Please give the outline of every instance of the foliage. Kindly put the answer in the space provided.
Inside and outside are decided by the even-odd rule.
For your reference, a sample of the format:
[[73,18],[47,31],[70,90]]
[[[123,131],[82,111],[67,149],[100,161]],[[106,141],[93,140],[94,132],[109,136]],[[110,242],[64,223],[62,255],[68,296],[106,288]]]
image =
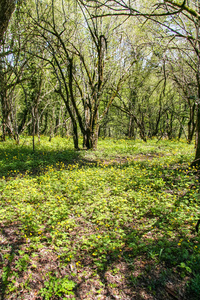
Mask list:
[[[51,299],[55,296],[63,297],[61,298],[63,299],[68,299],[64,297],[63,296],[63,294],[69,295],[73,295],[75,293],[71,292],[74,288],[75,287],[75,283],[73,281],[69,280],[68,281],[68,277],[63,278],[59,278],[51,276],[50,276],[48,280],[44,282],[45,288],[41,289],[39,293],[43,296],[45,300],[47,300]],[[76,298],[72,298],[70,299],[74,299]]]
[[[19,298],[21,293],[28,298],[31,293],[43,295],[44,299],[62,299],[71,292],[75,298],[80,296],[79,283],[83,280],[91,284],[95,282],[94,288],[88,291],[88,299],[101,294],[106,290],[105,279],[106,275],[110,292],[113,296],[116,292],[123,298],[129,299],[120,287],[120,282],[135,289],[139,288],[141,281],[146,293],[159,295],[159,286],[165,287],[168,281],[176,282],[176,278],[182,283],[186,294],[186,288],[195,295],[199,293],[197,288],[200,256],[199,237],[193,231],[199,215],[199,186],[197,169],[189,167],[194,151],[194,145],[188,145],[185,141],[151,140],[146,143],[141,141],[105,139],[99,141],[99,150],[73,152],[71,140],[57,137],[51,143],[43,136],[33,156],[29,137],[25,137],[23,146],[14,144],[10,141],[0,144],[1,158],[1,176],[0,183],[1,203],[0,212],[1,224],[2,262],[3,293],[6,300],[10,297]],[[108,279],[113,278],[122,278],[115,283]],[[123,271],[122,265],[126,265],[126,272]]]
[[[1,137],[4,141],[8,136],[15,138],[18,143],[22,132],[33,136],[33,150],[35,146],[34,136],[44,134],[52,138],[55,134],[68,135],[73,135],[75,148],[80,149],[79,136],[83,135],[83,145],[87,148],[96,148],[98,136],[122,136],[135,137],[139,134],[142,139],[158,136],[172,138],[186,136],[190,142],[194,136],[197,121],[196,106],[198,95],[198,85],[196,73],[198,69],[196,52],[192,44],[196,45],[194,23],[181,14],[173,17],[163,16],[158,23],[149,19],[143,22],[143,18],[127,18],[119,15],[103,18],[99,15],[109,13],[108,6],[96,6],[91,0],[89,6],[81,1],[45,1],[31,1],[18,5],[9,25],[2,50],[0,63],[1,105],[0,116],[2,120]],[[124,5],[124,12],[130,11],[126,5],[133,5],[132,13],[138,11],[151,12],[157,0],[138,2],[111,2],[119,8]],[[171,37],[176,29],[180,34],[193,35],[185,41]],[[155,6],[159,12],[164,13],[167,5]],[[96,14],[97,18],[93,19]]]

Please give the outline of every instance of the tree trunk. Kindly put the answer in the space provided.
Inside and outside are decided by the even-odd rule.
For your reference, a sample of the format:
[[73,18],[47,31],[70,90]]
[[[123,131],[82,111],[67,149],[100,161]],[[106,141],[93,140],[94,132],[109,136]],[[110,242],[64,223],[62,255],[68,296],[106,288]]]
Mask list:
[[95,150],[97,149],[97,145],[99,134],[99,124],[97,124],[93,133],[92,140],[92,149]]
[[[197,81],[197,93],[196,110],[196,148],[195,159],[192,164],[193,165],[200,167],[200,55],[198,50],[198,64],[198,65],[196,77]],[[199,51],[200,49],[200,44],[199,40],[200,34],[199,35],[200,27],[200,22],[199,20],[198,27],[198,49]]]
[[[8,135],[14,137],[10,113],[11,115],[11,106],[9,100],[7,96],[7,92],[2,83],[1,81],[0,86],[0,96],[1,100],[2,118],[2,140],[5,141],[6,139],[6,133],[10,134]],[[1,79],[2,79],[1,75],[0,78]]]
[[92,132],[89,127],[86,131],[86,133],[87,134],[83,135],[83,147],[88,149],[88,150],[90,149],[95,150],[97,149],[97,145],[99,134],[99,125],[97,124],[94,129],[93,132]]
[[191,108],[190,106],[190,119],[188,123],[188,138],[187,140],[190,145],[191,142],[195,131],[195,127],[196,125],[194,120],[195,110],[195,102],[194,104]]
[[34,153],[35,151],[35,115],[34,106],[31,111],[32,117],[32,147]]
[[73,134],[73,138],[74,146],[75,150],[79,150],[79,146],[78,135],[78,131],[76,121],[75,123],[72,119]]
[[128,136],[130,138],[134,138],[135,136],[135,130],[134,123],[134,119],[131,115],[129,118]]
[[183,131],[185,135],[184,129],[184,125],[185,117],[182,117],[182,120],[180,120],[180,124],[178,136],[178,140],[181,140],[179,139],[181,138]]
[[13,12],[15,8],[15,5],[16,1],[14,0],[0,0],[0,45],[2,44],[3,38],[8,26],[9,22],[10,19]]
[[196,148],[195,159],[192,164],[193,165],[200,166],[200,82],[198,82],[198,98],[196,106],[197,105],[197,111],[196,128]]

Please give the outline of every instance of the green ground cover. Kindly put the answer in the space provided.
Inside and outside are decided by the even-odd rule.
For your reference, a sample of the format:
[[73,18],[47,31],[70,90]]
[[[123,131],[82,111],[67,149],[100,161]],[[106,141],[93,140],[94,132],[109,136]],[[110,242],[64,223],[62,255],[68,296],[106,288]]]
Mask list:
[[153,299],[180,299],[200,299],[200,254],[199,235],[193,230],[200,215],[199,206],[200,199],[198,170],[189,166],[194,156],[194,145],[189,145],[184,141],[160,141],[152,140],[147,143],[140,141],[107,139],[99,141],[98,151],[73,151],[71,139],[54,138],[50,143],[44,136],[33,154],[31,147],[31,140],[26,137],[16,146],[12,140],[0,144],[0,240],[1,250],[0,261],[1,289],[2,299]]

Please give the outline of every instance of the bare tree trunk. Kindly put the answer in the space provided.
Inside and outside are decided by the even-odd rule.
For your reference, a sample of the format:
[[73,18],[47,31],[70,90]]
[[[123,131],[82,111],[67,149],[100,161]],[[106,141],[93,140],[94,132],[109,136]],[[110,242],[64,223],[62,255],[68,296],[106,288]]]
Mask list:
[[199,55],[200,48],[200,44],[199,40],[200,34],[200,20],[198,20],[197,36],[198,38],[198,62],[196,78],[197,80],[197,87],[198,93],[197,91],[196,112],[196,148],[195,159],[192,165],[196,165],[200,166],[200,53]]
[[6,133],[10,134],[8,135],[14,137],[14,136],[11,119],[11,106],[10,99],[8,99],[6,87],[4,86],[4,82],[3,78],[0,73],[0,96],[2,115],[2,140],[5,141],[6,139]]
[[195,114],[195,102],[191,108],[190,106],[190,119],[188,123],[188,143],[190,144],[192,140],[195,130],[195,126],[196,126],[194,118]]
[[37,130],[38,142],[40,145],[40,118],[38,114],[38,110],[36,116],[37,116],[36,121]]
[[34,109],[33,107],[31,113],[32,111],[32,147],[34,153],[35,151],[35,114]]
[[97,149],[97,145],[99,136],[99,124],[97,124],[94,131],[93,135],[93,139],[92,143],[93,141],[92,149],[95,150]]
[[[193,163],[191,164],[194,165],[199,165],[200,167],[200,86],[199,77],[198,79],[198,97],[196,105],[197,105],[197,111],[196,128],[196,148],[195,159]],[[198,77],[200,76],[196,76]]]
[[0,46],[3,40],[4,35],[7,29],[9,22],[10,19],[13,12],[14,12],[15,6],[16,1],[14,0],[0,0]]
[[50,133],[49,140],[51,143],[51,141],[54,136],[54,127],[55,113],[55,107],[53,107],[52,114],[51,122],[50,125],[51,123],[50,128]]
[[129,120],[128,133],[128,137],[130,138],[134,138],[135,134],[134,119],[132,116],[129,116]]
[[77,125],[74,119],[72,119],[73,136],[73,138],[74,146],[75,150],[79,150],[79,145],[78,134],[78,130]]

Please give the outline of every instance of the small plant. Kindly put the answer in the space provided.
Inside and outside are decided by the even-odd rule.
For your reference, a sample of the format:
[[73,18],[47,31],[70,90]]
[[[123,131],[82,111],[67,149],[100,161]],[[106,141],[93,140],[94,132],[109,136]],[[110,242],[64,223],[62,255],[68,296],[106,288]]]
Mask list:
[[[48,281],[46,281],[44,282],[45,288],[42,288],[40,291],[41,296],[43,296],[45,300],[53,299],[51,298],[54,296],[58,296],[63,298],[61,299],[68,299],[62,296],[66,295],[72,295],[73,297],[74,293],[71,291],[73,290],[75,286],[75,281],[74,283],[71,279],[70,281],[67,276],[63,278],[58,278],[54,276],[50,276]],[[71,299],[76,299],[74,298],[73,298]]]
[[192,272],[191,268],[187,266],[184,262],[181,262],[179,266],[178,264],[178,267],[181,268],[181,277],[184,278],[188,273],[192,273]]
[[25,254],[22,258],[18,259],[18,260],[15,265],[16,268],[20,271],[25,271],[27,268],[28,264],[30,260],[29,255],[27,254]]

